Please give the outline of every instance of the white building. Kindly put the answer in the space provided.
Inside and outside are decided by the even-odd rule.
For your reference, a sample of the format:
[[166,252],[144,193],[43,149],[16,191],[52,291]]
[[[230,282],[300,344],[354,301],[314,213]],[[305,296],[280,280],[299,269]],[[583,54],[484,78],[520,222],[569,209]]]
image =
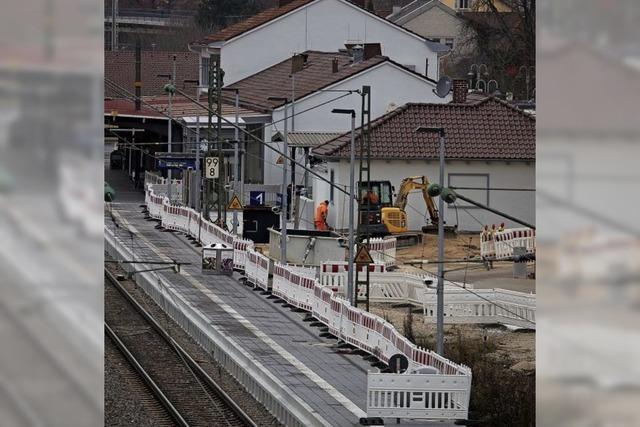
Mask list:
[[[273,141],[273,136],[284,131],[285,106],[288,119],[288,131],[325,132],[344,132],[351,128],[351,122],[347,116],[332,114],[332,109],[354,109],[359,125],[362,106],[362,97],[358,92],[365,86],[371,86],[371,120],[376,119],[397,106],[412,102],[447,102],[451,98],[440,99],[433,92],[437,82],[406,68],[384,56],[376,55],[370,57],[366,54],[360,59],[354,59],[352,52],[325,52],[309,51],[302,55],[300,71],[291,76],[293,58],[288,59],[227,87],[239,91],[240,103],[244,107],[271,114],[271,124],[267,124],[264,130],[264,141]],[[277,163],[280,155],[267,148],[264,152],[265,166],[264,184],[282,184],[282,172]],[[299,161],[303,161],[305,156],[301,149],[296,154]],[[302,173],[296,179],[297,184],[302,183]],[[279,143],[277,147],[282,150],[283,145]],[[295,92],[293,81],[295,77]]]
[[[446,134],[446,150],[445,185],[459,188],[457,192],[476,201],[530,223],[535,223],[535,131],[535,118],[495,98],[469,102],[454,95],[455,101],[448,104],[407,104],[376,120],[372,125],[370,133],[371,157],[371,180],[390,181],[397,191],[403,178],[426,175],[432,183],[439,180],[438,135],[416,132],[419,126],[444,127]],[[349,134],[347,133],[313,149],[313,154],[326,162],[316,170],[324,170],[324,176],[335,184],[347,186],[349,181]],[[444,217],[447,225],[457,225],[460,231],[479,231],[483,225],[505,223],[507,227],[516,227],[520,225],[460,200],[455,205],[446,206]],[[323,200],[330,200],[329,225],[339,229],[347,228],[348,221],[347,196],[319,179],[313,182],[313,203]],[[410,230],[420,230],[428,216],[422,195],[417,192],[409,197],[407,212]],[[356,134],[356,145],[360,142],[359,128]]]
[[381,44],[382,54],[422,75],[435,79],[439,77],[438,53],[447,51],[448,47],[427,39],[368,11],[354,2],[343,0],[280,0],[281,7],[269,9],[246,20],[230,26],[190,46],[192,50],[201,53],[201,84],[206,84],[209,55],[213,53],[221,53],[221,66],[225,73],[225,84],[232,84],[280,62],[294,54],[311,50],[324,51],[336,51],[348,45],[363,44]]

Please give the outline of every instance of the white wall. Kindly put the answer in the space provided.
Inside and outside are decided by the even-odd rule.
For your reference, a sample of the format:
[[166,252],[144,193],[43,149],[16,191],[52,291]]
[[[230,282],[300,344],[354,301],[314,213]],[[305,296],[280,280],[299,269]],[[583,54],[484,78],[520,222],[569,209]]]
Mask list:
[[382,44],[382,53],[395,61],[404,65],[414,65],[418,73],[425,74],[425,60],[429,58],[429,76],[435,80],[439,77],[437,54],[431,50],[424,40],[374,16],[363,11],[359,8],[341,0],[319,0],[286,16],[273,21],[268,25],[246,33],[224,44],[221,53],[221,65],[225,72],[225,84],[231,84],[291,57],[293,53],[299,53],[307,50],[334,51],[345,47],[345,41],[355,41]]
[[[489,186],[493,188],[514,188],[531,189],[535,188],[535,164],[520,162],[485,162],[481,161],[469,162],[454,161],[446,163],[445,170],[447,178],[452,174],[489,174]],[[414,160],[410,161],[389,161],[377,160],[372,162],[372,180],[389,180],[398,191],[401,180],[407,177],[425,175],[433,182],[438,180],[439,170],[437,161]],[[535,223],[535,192],[522,192],[490,191],[489,196],[489,206],[531,223]],[[482,224],[499,224],[503,221],[507,227],[522,227],[517,224],[482,209],[463,207],[464,202],[459,201],[457,219],[455,209],[445,206],[445,220],[448,226],[458,224],[461,231],[480,231]],[[420,230],[425,223],[426,207],[420,192],[414,192],[409,197],[407,212],[410,230]],[[330,209],[329,224],[337,228],[346,228],[349,218],[340,213],[347,210],[346,198],[336,192],[335,204]],[[348,162],[328,162],[328,169],[334,168],[337,183],[348,184]],[[462,181],[460,176],[451,177],[463,183],[457,185],[473,187],[485,185],[484,177],[477,176],[468,176]],[[328,184],[314,180],[314,194],[328,194]],[[468,191],[459,191],[475,200],[483,202],[487,192]]]
[[[350,90],[361,89],[363,85],[371,85],[371,120],[375,119],[386,113],[390,103],[395,103],[398,107],[410,102],[430,102],[435,103],[450,102],[451,96],[442,99],[433,94],[434,84],[390,63],[384,63],[380,66],[331,86],[330,90]],[[356,110],[356,127],[360,127],[361,101],[361,96],[354,93],[338,100],[295,116],[295,131],[332,131],[345,132],[349,131],[351,125],[350,116],[331,114],[332,109],[337,108],[352,109]],[[319,105],[343,95],[339,92],[319,92],[295,102],[295,109],[296,114]],[[282,182],[282,173],[280,167],[275,165],[278,155],[274,155],[272,151],[268,150],[272,157],[266,156],[267,160],[265,167],[265,184],[276,184]],[[271,128],[265,131],[265,141],[271,141],[270,136],[284,129],[284,108],[274,110],[272,117],[275,124]],[[300,184],[302,179],[302,171],[299,167],[296,174]],[[277,146],[281,151],[284,145],[280,142]],[[289,119],[289,131],[293,128]],[[298,150],[301,157],[303,150]],[[287,114],[291,116],[291,108]]]
[[[327,89],[334,90],[360,90],[364,84],[371,86],[371,116],[372,120],[386,113],[388,108],[391,103],[401,106],[407,103],[412,102],[443,103],[451,100],[450,96],[442,99],[433,94],[434,84],[390,63],[382,63],[381,65],[351,78],[340,82]],[[295,117],[295,131],[350,131],[350,117],[342,116],[330,113],[334,108],[355,109],[357,114],[356,127],[360,127],[361,101],[361,95],[354,93],[338,100],[306,112]],[[344,94],[337,92],[319,92],[295,102],[295,112],[301,112],[336,98]],[[284,107],[273,111],[274,121],[282,120],[284,116]],[[283,130],[283,122],[277,124],[279,130]],[[291,121],[288,128],[291,129]]]

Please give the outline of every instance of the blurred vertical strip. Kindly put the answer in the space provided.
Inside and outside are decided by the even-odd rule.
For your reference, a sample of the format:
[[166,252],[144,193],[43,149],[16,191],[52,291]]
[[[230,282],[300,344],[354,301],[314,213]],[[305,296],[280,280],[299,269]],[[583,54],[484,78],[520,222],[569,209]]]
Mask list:
[[537,326],[538,424],[545,426],[635,426],[640,425],[637,403],[640,399],[640,228],[638,221],[640,173],[640,123],[637,104],[640,88],[640,32],[636,29],[640,16],[640,2],[632,0],[542,0],[538,4],[537,103],[538,129],[537,186],[538,255],[537,266],[538,311]]
[[71,426],[103,426],[103,306],[102,302],[103,154],[103,3],[95,0],[7,0],[2,2],[0,21],[0,324],[0,425]]

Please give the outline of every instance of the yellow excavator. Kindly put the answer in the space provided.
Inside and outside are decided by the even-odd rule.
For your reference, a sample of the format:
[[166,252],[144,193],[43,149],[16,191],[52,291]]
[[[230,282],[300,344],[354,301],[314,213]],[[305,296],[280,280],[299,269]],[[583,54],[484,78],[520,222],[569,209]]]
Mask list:
[[380,181],[360,182],[358,187],[360,192],[361,214],[359,223],[361,228],[368,227],[370,235],[402,234],[408,231],[407,215],[405,210],[409,194],[415,190],[421,190],[427,209],[431,223],[422,227],[423,233],[437,230],[439,218],[439,213],[432,198],[427,191],[429,184],[427,176],[415,176],[402,179],[394,204],[391,199],[394,188],[389,181]]

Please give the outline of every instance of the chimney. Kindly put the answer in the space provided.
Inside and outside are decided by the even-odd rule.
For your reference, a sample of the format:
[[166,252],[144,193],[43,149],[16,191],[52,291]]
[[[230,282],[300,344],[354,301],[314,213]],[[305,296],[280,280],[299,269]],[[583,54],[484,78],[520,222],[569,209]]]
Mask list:
[[454,79],[452,83],[453,89],[453,103],[466,103],[467,99],[467,96],[469,88],[469,84],[468,80],[464,79]]
[[364,55],[362,59],[367,60],[374,57],[378,55],[382,55],[381,48],[381,44],[379,43],[365,43],[364,46]]
[[334,57],[332,61],[332,72],[337,74],[339,66],[339,61],[337,57]]
[[400,12],[401,11],[403,7],[401,6],[394,5],[392,8],[392,15],[394,15]]

